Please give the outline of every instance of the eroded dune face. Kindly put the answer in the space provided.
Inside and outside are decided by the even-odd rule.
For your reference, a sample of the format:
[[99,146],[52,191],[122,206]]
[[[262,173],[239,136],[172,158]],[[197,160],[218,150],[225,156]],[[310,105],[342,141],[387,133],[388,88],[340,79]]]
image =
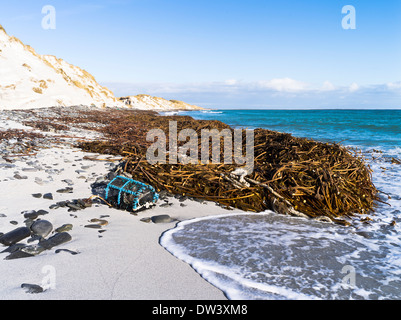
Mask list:
[[93,76],[84,70],[76,66],[70,64],[63,60],[53,56],[37,54],[33,48],[25,44],[17,38],[8,35],[2,26],[0,26],[0,109],[22,109],[42,107],[79,105],[94,105],[100,107],[108,106],[113,107],[123,106],[124,104],[116,98],[110,90],[98,84]]

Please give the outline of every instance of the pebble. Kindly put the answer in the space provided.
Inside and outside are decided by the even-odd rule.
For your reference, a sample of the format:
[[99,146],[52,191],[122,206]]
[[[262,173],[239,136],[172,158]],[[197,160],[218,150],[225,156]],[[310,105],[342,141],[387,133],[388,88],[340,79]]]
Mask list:
[[59,207],[65,207],[66,206],[68,202],[66,201],[59,201],[61,202],[57,202],[56,205]]
[[0,213],[0,218],[3,218],[8,216],[2,213]]
[[31,235],[31,231],[29,228],[25,227],[21,227],[16,229],[15,229],[5,234],[0,237],[0,243],[1,243],[8,246],[16,243],[30,236]]
[[22,168],[22,171],[27,172],[36,172],[39,170],[37,168],[33,168],[27,167],[29,168]]
[[53,200],[53,196],[52,193],[47,193],[43,195],[43,199]]
[[1,253],[12,253],[18,251],[27,245],[19,243],[17,243],[15,244],[14,244],[5,249],[6,250],[1,251]]
[[26,176],[22,176],[18,174],[15,174],[14,177],[15,179],[22,180],[28,179],[28,177]]
[[30,228],[34,234],[40,236],[44,238],[48,235],[50,234],[50,233],[53,229],[53,224],[46,220],[38,220],[32,224]]
[[96,223],[102,226],[106,226],[108,225],[108,221],[103,219],[99,219],[95,218],[96,219],[92,219],[88,222],[91,222]]
[[26,293],[35,294],[42,293],[44,290],[41,286],[34,284],[23,283],[21,286],[21,288],[25,289]]
[[36,193],[31,195],[35,198],[41,198],[42,196],[42,194],[40,193]]
[[66,205],[66,206],[75,211],[83,209],[81,207],[72,203],[68,202]]
[[28,253],[24,252],[20,250],[13,252],[4,259],[7,260],[13,260],[17,259],[33,257],[35,255],[32,255]]
[[62,180],[62,182],[66,183],[70,186],[74,185],[73,181],[70,179],[66,179]]
[[17,221],[13,220],[9,222],[11,223],[9,224],[16,225],[19,223]]
[[173,203],[164,203],[160,205],[158,206],[160,207],[169,207],[173,205]]
[[65,252],[67,252],[73,255],[76,255],[80,253],[78,252],[67,249],[58,249],[54,252],[57,254],[64,251]]
[[83,226],[86,228],[98,229],[102,228],[102,226],[98,224],[90,224],[88,225]]
[[151,219],[152,222],[157,224],[160,223],[169,223],[175,220],[168,215],[159,215],[157,216],[152,216]]
[[61,232],[63,233],[57,233],[53,236],[46,240],[43,240],[39,242],[40,245],[46,249],[50,249],[61,244],[71,241],[72,239],[71,235],[66,232]]
[[41,209],[36,212],[38,215],[45,215],[49,213],[48,211]]
[[60,189],[55,192],[59,193],[71,193],[73,192],[73,188],[71,187],[65,187],[67,188]]
[[73,229],[73,225],[71,224],[65,224],[60,227],[54,230],[58,233],[67,232],[72,230]]
[[24,218],[33,220],[37,218],[40,215],[34,210],[30,210],[32,211],[23,211],[22,213],[24,216]]

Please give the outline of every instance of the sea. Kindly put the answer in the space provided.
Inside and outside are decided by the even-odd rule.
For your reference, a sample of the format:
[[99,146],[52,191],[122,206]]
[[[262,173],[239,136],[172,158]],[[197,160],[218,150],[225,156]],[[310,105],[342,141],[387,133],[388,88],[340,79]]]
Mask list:
[[223,215],[201,218],[180,222],[176,227],[165,232],[160,239],[160,244],[173,255],[187,263],[206,280],[224,292],[228,299],[240,300],[401,300],[401,164],[396,162],[401,160],[401,110],[245,110],[213,110],[182,112],[178,114],[191,116],[197,119],[220,120],[236,128],[263,128],[313,139],[317,141],[339,143],[345,146],[359,149],[366,162],[372,169],[373,182],[380,191],[381,203],[367,216],[371,219],[355,218],[352,225],[347,227],[325,222],[276,214],[270,211],[257,214],[241,213],[233,214],[229,212]]

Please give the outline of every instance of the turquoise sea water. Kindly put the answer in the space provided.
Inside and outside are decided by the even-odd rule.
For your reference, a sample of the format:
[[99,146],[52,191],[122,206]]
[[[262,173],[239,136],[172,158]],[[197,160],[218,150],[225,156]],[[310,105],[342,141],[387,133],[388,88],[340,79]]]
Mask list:
[[229,299],[401,299],[401,165],[392,162],[392,157],[401,161],[401,110],[215,110],[180,113],[199,119],[211,119],[220,120],[234,127],[261,128],[291,133],[295,136],[311,138],[319,141],[340,143],[361,149],[373,171],[373,181],[378,189],[386,193],[381,196],[387,204],[378,203],[377,208],[369,215],[374,221],[364,222],[356,217],[353,227],[346,227],[298,218],[278,215],[274,213],[226,215],[192,220],[180,223],[173,229],[166,232],[160,239],[161,244],[175,256],[188,263],[208,281],[223,291]]
[[362,148],[369,147],[376,148],[374,147],[389,149],[397,147],[401,147],[401,110],[215,110],[211,111],[196,111],[184,113],[198,119],[213,119],[222,121],[234,127],[264,128],[276,131],[291,133],[296,136],[312,138],[321,141],[341,142],[346,145],[358,146]]

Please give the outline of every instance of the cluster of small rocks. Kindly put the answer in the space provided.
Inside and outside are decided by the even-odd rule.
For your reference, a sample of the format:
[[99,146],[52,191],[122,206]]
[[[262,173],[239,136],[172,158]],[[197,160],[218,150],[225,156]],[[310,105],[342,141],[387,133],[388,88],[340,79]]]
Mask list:
[[[44,251],[49,250],[64,243],[71,241],[72,239],[71,235],[62,228],[58,228],[52,233],[54,228],[52,223],[46,220],[38,219],[39,217],[48,213],[46,210],[36,211],[31,211],[24,211],[22,213],[26,219],[24,227],[19,227],[8,232],[0,235],[0,243],[7,247],[2,253],[6,252],[10,254],[4,260],[10,260],[15,259],[32,257],[38,255]],[[27,244],[19,242],[28,238]],[[29,244],[34,242],[38,242],[35,244]]]

